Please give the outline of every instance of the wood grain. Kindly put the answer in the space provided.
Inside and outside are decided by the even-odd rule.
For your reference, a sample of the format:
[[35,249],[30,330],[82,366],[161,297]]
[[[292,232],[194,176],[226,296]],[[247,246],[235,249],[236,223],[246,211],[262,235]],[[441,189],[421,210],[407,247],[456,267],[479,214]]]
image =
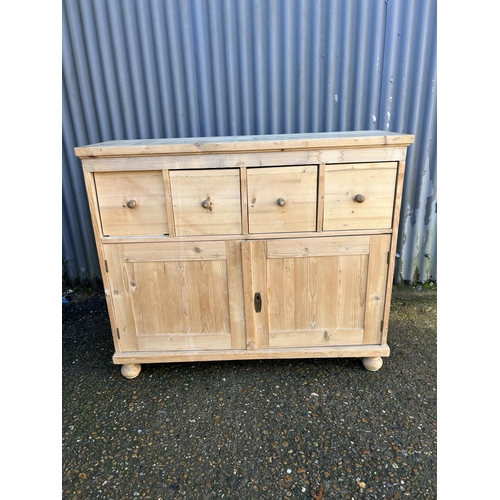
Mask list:
[[[166,208],[165,188],[161,171],[146,171],[142,172],[103,172],[95,174],[95,180],[103,235],[161,235],[169,233],[169,229]],[[132,200],[136,202],[135,208],[128,208],[127,203]]]
[[[81,157],[115,348],[114,363],[126,365],[123,376],[138,376],[141,363],[246,359],[360,357],[368,370],[380,369],[383,355],[388,357],[387,332],[407,146],[413,142],[413,136],[379,131],[264,136],[113,141],[76,148],[75,153]],[[261,297],[261,311],[255,307],[255,294]]]
[[[175,227],[175,232],[177,236],[242,234],[241,211],[240,182],[239,169],[225,169],[223,170],[184,171],[170,171],[170,179]],[[207,208],[203,208],[203,201],[207,204]]]

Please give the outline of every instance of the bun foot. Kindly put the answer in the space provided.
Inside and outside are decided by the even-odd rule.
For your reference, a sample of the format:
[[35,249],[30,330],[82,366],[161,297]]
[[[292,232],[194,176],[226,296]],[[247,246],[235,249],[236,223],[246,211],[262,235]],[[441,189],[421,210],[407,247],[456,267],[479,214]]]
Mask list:
[[376,371],[380,369],[383,363],[383,361],[381,357],[364,357],[366,358],[362,358],[362,361],[363,365],[367,370],[372,371]]
[[121,372],[124,377],[128,379],[132,379],[138,376],[141,370],[141,365],[139,364],[123,364],[121,368]]

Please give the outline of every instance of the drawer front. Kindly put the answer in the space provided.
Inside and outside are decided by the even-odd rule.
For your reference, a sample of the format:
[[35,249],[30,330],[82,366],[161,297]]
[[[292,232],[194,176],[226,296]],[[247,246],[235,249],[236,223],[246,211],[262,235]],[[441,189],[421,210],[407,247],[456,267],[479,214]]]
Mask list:
[[397,171],[397,162],[389,162],[385,163],[375,163],[327,165],[325,169],[324,196],[324,213],[323,230],[377,229],[389,229],[392,225],[393,208]]
[[233,235],[242,233],[241,212],[241,194],[239,169],[213,169],[215,170],[170,171],[170,179],[176,236],[211,235]]
[[317,166],[293,166],[291,167],[276,167],[248,168],[247,173],[249,233],[272,233],[316,231],[317,201]]
[[118,236],[161,235],[168,234],[168,227],[164,183],[161,171],[131,171],[129,172],[96,172],[94,175],[103,234],[107,236]]

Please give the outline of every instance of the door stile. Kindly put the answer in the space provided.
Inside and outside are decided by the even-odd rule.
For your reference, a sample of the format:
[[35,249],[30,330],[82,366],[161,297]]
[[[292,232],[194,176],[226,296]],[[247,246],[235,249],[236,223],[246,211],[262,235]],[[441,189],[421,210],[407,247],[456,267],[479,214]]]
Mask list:
[[266,241],[255,240],[242,242],[242,252],[243,278],[245,301],[245,313],[247,345],[248,350],[266,349],[269,345],[268,306],[267,281]]
[[384,313],[384,309],[386,297],[386,290],[389,265],[388,260],[391,235],[372,235],[370,239],[370,249],[368,267],[367,287],[366,296],[365,324],[364,331],[363,344],[381,344],[382,340]]

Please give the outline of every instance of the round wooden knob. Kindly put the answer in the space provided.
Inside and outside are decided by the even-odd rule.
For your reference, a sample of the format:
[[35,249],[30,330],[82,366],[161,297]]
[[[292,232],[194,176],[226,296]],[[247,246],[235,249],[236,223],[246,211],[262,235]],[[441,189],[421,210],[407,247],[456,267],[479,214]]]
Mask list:
[[284,198],[279,198],[277,201],[278,205],[282,207],[285,206],[286,202]]
[[136,200],[132,200],[134,199],[127,201],[127,207],[131,209],[135,208],[137,204]]
[[355,201],[359,203],[363,203],[365,199],[365,197],[361,194],[357,194],[355,197]]
[[202,203],[202,207],[206,209],[209,207],[209,202],[208,200],[204,200]]

